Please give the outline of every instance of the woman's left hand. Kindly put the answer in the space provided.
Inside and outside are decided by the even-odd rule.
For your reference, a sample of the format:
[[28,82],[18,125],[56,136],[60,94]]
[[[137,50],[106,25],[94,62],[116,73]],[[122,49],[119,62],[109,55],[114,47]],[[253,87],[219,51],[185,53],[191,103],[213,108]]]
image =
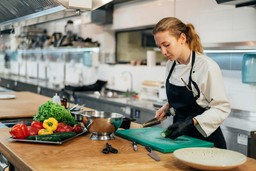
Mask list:
[[194,119],[190,119],[186,120],[182,122],[178,122],[173,124],[166,129],[171,131],[171,132],[169,136],[168,137],[172,139],[174,139],[182,135],[186,134],[190,132],[194,126]]

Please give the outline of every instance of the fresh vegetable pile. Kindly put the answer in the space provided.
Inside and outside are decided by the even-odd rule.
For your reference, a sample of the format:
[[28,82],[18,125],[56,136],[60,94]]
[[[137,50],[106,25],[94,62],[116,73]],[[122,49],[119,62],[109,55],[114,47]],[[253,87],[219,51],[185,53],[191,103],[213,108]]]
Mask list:
[[33,119],[34,121],[28,127],[25,123],[20,123],[15,125],[11,128],[10,133],[14,139],[24,139],[42,141],[62,141],[66,139],[74,136],[79,133],[83,132],[84,128],[84,127],[83,123],[78,123],[67,109],[59,104],[54,103],[51,101],[49,101],[39,107],[38,114],[35,115]]
[[65,109],[65,107],[60,105],[61,104],[55,103],[54,103],[50,100],[44,104],[40,106],[38,112],[34,117],[33,119],[37,121],[43,122],[45,120],[51,117],[56,119],[59,122],[63,122],[67,124],[68,125],[72,126],[76,124],[77,122],[71,114],[69,110]]
[[81,124],[76,124],[72,127],[64,123],[58,123],[58,121],[57,120],[53,118],[49,118],[43,122],[35,121],[32,122],[30,126],[28,126],[24,123],[20,123],[15,125],[11,128],[10,133],[11,134],[13,138],[20,139],[36,140],[45,141],[61,141],[74,136],[79,133],[83,132],[84,128],[84,126],[80,123]]

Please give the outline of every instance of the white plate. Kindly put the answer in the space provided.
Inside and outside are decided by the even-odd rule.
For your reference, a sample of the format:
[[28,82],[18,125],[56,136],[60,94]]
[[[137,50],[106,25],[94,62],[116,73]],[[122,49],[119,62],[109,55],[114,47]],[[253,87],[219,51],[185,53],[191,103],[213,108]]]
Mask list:
[[0,96],[0,100],[3,99],[12,99],[16,98],[16,96],[11,94],[1,94]]
[[185,148],[177,150],[173,153],[176,158],[184,163],[189,166],[197,169],[206,170],[222,170],[231,169],[240,165],[246,162],[247,158],[246,156],[240,153],[233,151],[215,148],[199,148],[194,147],[196,148]]

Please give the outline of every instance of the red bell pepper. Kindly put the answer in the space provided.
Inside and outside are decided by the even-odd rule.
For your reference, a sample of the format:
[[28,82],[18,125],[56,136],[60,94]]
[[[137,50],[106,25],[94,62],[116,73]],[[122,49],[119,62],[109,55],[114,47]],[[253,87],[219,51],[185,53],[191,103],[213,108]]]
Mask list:
[[30,128],[28,125],[28,128],[30,136],[37,135],[38,135],[38,132],[40,129],[30,126]]
[[30,135],[38,135],[38,131],[42,129],[44,129],[43,124],[43,123],[38,121],[34,121],[32,122],[30,127],[28,127]]
[[38,130],[43,129],[44,129],[43,124],[43,123],[38,121],[34,121],[31,123],[31,127],[37,128]]
[[54,131],[59,132],[73,132],[73,131],[72,127],[64,123],[58,123],[58,126],[56,130]]
[[76,132],[77,134],[83,132],[84,128],[83,126],[79,124],[75,124],[73,127],[73,132]]
[[10,131],[10,135],[11,134],[13,138],[20,139],[24,139],[30,135],[29,133],[28,126],[27,128],[26,124],[20,123],[21,124],[17,124],[12,127]]

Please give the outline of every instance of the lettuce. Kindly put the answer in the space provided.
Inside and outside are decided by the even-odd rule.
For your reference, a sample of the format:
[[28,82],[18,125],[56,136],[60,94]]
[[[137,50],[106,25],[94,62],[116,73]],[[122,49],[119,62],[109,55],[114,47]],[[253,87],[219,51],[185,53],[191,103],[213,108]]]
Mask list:
[[77,122],[71,114],[69,110],[65,109],[65,107],[60,105],[56,103],[54,103],[50,100],[40,106],[39,107],[38,112],[33,118],[34,120],[42,122],[47,119],[51,117],[55,118],[58,122],[63,122],[67,124],[68,125],[72,126],[77,123]]

